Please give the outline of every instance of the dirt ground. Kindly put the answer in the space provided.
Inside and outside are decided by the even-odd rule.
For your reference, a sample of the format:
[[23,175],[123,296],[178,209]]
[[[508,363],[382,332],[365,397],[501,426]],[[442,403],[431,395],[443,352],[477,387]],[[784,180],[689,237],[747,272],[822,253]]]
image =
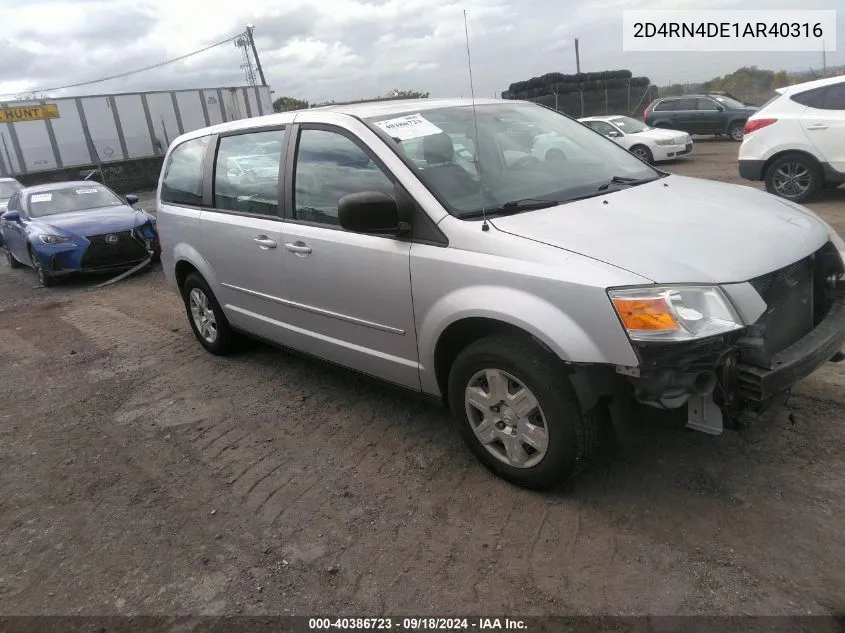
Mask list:
[[[842,523],[845,494],[845,364],[827,366],[798,386],[790,404],[792,415],[779,415],[765,431],[715,437],[645,422],[635,444],[622,456],[605,455],[570,488],[547,494],[528,493],[493,478],[465,450],[445,411],[337,368],[259,345],[228,360],[210,356],[195,342],[179,299],[165,286],[160,267],[103,290],[83,281],[41,290],[31,269],[14,270],[0,264],[0,613],[5,614],[496,614],[827,614],[841,609],[845,595],[845,546]],[[669,171],[737,182],[734,142],[700,140],[693,157],[668,167]],[[845,233],[844,187],[811,206]]]

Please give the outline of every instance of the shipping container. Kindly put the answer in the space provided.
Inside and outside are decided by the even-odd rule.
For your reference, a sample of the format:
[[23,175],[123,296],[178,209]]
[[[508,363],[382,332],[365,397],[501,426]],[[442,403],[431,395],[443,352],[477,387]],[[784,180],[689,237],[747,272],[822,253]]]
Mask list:
[[171,141],[182,133],[223,122],[264,115],[272,113],[271,88],[264,86],[247,86],[191,90],[159,91],[59,98],[34,101],[0,102],[0,176],[17,176],[114,162],[163,156]]

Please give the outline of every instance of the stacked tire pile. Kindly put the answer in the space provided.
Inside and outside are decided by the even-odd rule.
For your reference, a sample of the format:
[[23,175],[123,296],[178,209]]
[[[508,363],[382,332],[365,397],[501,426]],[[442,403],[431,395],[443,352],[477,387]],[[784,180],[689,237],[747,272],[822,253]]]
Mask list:
[[[636,110],[640,111],[657,96],[657,87],[652,85],[648,77],[633,77],[629,69],[575,74],[549,73],[523,81],[512,83],[507,91],[502,93],[503,99],[528,100],[554,108],[557,100],[557,109],[571,116],[577,117],[606,114],[630,114]],[[583,90],[583,114],[581,94]]]

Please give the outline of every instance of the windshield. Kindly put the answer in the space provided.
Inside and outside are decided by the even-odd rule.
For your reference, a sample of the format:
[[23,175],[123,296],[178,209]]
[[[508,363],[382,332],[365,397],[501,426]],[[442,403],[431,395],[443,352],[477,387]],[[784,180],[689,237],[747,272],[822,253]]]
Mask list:
[[649,130],[651,128],[642,122],[630,117],[619,117],[610,120],[610,122],[614,124],[626,134],[634,134]]
[[375,117],[367,119],[387,141],[395,143],[435,196],[455,217],[477,217],[483,209],[488,212],[506,209],[515,213],[513,202],[529,200],[533,202],[564,202],[659,178],[660,173],[648,166],[612,141],[602,137],[580,123],[554,111],[532,104],[505,103],[476,106],[477,122],[473,118],[472,105],[439,108]]
[[30,194],[28,200],[29,216],[34,217],[41,217],[55,214],[127,204],[107,188],[100,186],[88,186],[80,185],[72,188],[65,188],[39,192]]
[[746,108],[745,104],[739,101],[729,97],[718,95],[714,95],[713,98],[720,103],[724,105],[728,108]]
[[0,183],[0,200],[5,200],[10,198],[16,193],[20,190],[20,186],[16,182],[5,181]]

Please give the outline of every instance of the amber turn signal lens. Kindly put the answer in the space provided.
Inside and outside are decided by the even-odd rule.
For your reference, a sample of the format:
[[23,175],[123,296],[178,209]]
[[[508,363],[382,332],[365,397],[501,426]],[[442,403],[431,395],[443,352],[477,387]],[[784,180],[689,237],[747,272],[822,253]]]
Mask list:
[[667,304],[663,299],[641,299],[614,298],[613,303],[626,330],[673,331],[681,328],[671,313]]

